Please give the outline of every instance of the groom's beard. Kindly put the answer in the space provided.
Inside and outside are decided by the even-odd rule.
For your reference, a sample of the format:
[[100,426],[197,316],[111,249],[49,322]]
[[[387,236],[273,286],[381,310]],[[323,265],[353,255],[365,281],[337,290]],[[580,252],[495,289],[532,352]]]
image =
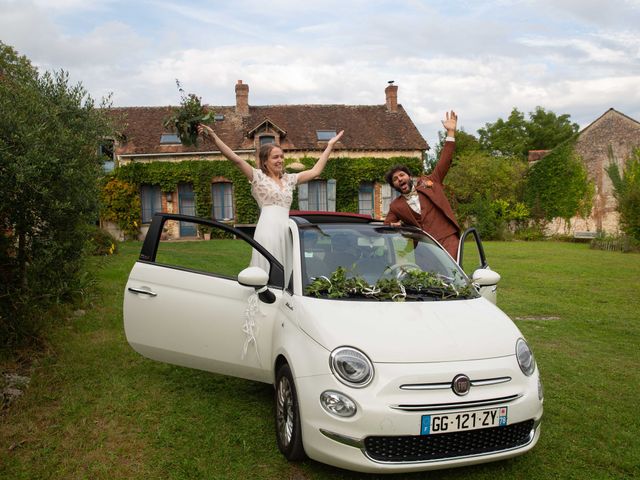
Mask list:
[[[407,183],[409,187],[408,191],[405,193],[408,193],[412,191],[413,189],[413,181],[411,178]],[[404,193],[399,187],[394,187],[395,190],[401,194],[405,194]]]

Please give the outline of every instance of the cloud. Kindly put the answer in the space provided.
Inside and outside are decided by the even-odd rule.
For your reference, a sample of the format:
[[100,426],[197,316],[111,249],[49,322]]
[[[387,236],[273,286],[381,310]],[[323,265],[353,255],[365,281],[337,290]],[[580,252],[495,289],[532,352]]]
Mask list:
[[563,17],[569,17],[578,22],[601,29],[624,29],[635,30],[640,22],[640,0],[618,0],[614,2],[603,2],[599,0],[530,0],[532,8],[539,8],[548,12],[552,15],[559,15]]
[[203,101],[215,105],[234,105],[234,85],[239,78],[250,85],[250,104],[383,104],[386,82],[394,79],[399,87],[399,100],[430,144],[435,142],[444,112],[453,108],[460,114],[460,123],[469,134],[500,117],[505,118],[514,106],[527,113],[539,105],[559,113],[568,113],[583,127],[612,106],[635,118],[640,118],[639,77],[640,36],[637,32],[639,0],[618,1],[610,9],[593,0],[496,0],[484,2],[466,1],[444,3],[402,0],[300,2],[296,0],[277,0],[266,4],[252,0],[200,3],[193,2],[93,0],[15,1],[0,0],[0,28],[2,39],[43,69],[69,69],[73,81],[81,81],[97,99],[113,90],[115,105],[123,106],[176,104],[180,99],[174,83],[178,77],[187,91],[203,96]]

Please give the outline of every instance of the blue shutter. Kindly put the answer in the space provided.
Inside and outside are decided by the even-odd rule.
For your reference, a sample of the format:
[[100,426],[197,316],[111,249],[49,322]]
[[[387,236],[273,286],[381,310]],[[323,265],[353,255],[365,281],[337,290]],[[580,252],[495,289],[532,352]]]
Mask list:
[[329,179],[327,182],[327,203],[328,211],[332,212],[336,212],[336,179]]
[[299,210],[308,210],[308,183],[298,184],[298,206]]

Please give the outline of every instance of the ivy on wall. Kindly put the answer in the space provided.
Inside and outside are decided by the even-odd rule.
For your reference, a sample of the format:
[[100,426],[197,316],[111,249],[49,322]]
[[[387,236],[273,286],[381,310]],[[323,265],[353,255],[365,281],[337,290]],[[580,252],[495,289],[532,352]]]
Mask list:
[[527,173],[525,189],[525,200],[534,218],[549,220],[559,217],[569,221],[573,216],[578,215],[585,217],[589,215],[592,205],[592,199],[595,191],[593,183],[589,180],[586,169],[580,158],[575,152],[574,146],[577,137],[576,136],[557,147],[549,154],[537,162]]
[[101,214],[102,219],[108,221],[115,223],[125,235],[135,237],[139,230],[141,215],[140,189],[134,185],[126,181],[111,177],[103,183],[100,194]]
[[[108,189],[111,201],[103,204],[102,218],[118,222],[118,216],[126,216],[129,220],[132,213],[139,219],[139,191],[142,184],[159,185],[162,192],[176,192],[179,183],[191,183],[194,189],[196,205],[196,216],[210,218],[212,209],[211,190],[211,183],[222,176],[233,184],[236,223],[256,223],[259,213],[258,206],[251,194],[250,183],[235,165],[225,160],[193,160],[178,162],[165,162],[131,163],[117,168],[107,179],[104,189]],[[336,211],[358,213],[358,190],[362,182],[384,182],[384,175],[391,166],[397,164],[406,164],[416,175],[423,170],[421,158],[408,157],[374,158],[338,158],[330,159],[320,179],[336,179]],[[128,213],[113,210],[114,205],[121,205],[131,201],[132,187],[137,193],[137,208]],[[307,169],[311,167],[318,159],[309,157],[299,160]],[[128,187],[122,189],[120,194],[122,198],[118,198],[118,189],[113,188],[113,179]],[[298,209],[297,193],[295,194],[291,209]]]
[[[422,172],[422,159],[414,157],[375,158],[371,157],[351,158],[339,157],[334,159],[330,159],[322,174],[319,178],[324,180],[336,179],[336,210],[342,212],[350,212],[355,213],[359,212],[358,199],[359,186],[363,182],[370,182],[385,183],[384,176],[387,170],[392,166],[398,164],[405,164],[416,176]],[[313,158],[304,158],[298,161],[304,164],[306,169],[311,168],[317,159]],[[298,208],[296,195],[292,208]]]
[[237,223],[249,223],[257,219],[258,207],[250,192],[250,185],[246,178],[230,161],[194,161],[167,162],[131,163],[118,168],[111,174],[116,178],[134,185],[139,186],[143,184],[158,185],[163,192],[176,192],[179,183],[189,183],[193,185],[196,201],[196,215],[207,218],[211,217],[211,183],[216,179],[222,177],[233,183],[235,202],[235,214]]

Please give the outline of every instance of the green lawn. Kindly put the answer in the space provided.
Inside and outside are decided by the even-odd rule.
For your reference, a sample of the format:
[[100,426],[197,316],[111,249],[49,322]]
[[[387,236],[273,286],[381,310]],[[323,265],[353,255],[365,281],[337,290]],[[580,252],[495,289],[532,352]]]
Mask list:
[[[34,363],[31,382],[24,396],[0,414],[0,479],[227,478],[320,479],[375,478],[329,467],[312,461],[290,465],[277,451],[272,416],[272,386],[152,362],[138,355],[127,345],[122,326],[122,298],[126,277],[137,256],[140,243],[126,243],[118,256],[92,260],[97,280],[96,292],[84,315],[71,315],[51,330],[47,349]],[[534,349],[545,386],[545,410],[541,440],[532,452],[515,459],[468,468],[383,478],[476,479],[624,479],[640,477],[640,372],[640,255],[589,250],[585,244],[542,242],[485,243],[491,267],[502,275],[497,303],[514,319]],[[176,244],[176,248],[197,249],[202,246],[192,243]]]

